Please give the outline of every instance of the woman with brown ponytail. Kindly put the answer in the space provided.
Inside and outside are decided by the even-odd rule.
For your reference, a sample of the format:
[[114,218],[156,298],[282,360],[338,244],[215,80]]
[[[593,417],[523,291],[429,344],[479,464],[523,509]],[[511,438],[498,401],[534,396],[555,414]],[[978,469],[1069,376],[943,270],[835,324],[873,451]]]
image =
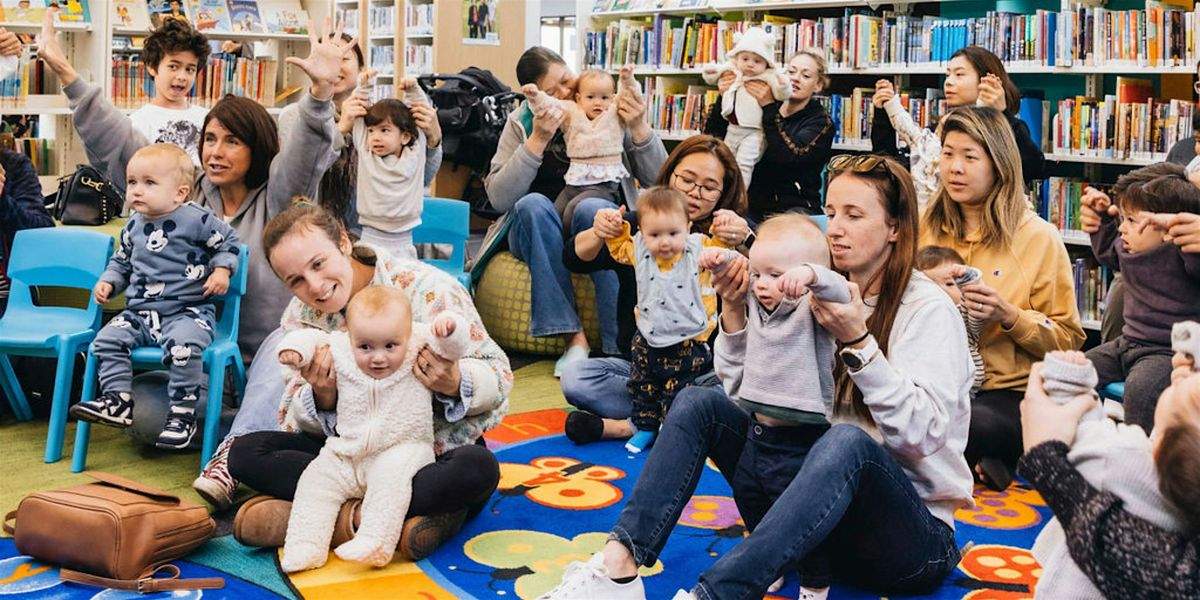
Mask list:
[[[954,510],[971,505],[972,478],[962,453],[966,445],[973,366],[959,312],[935,283],[914,269],[917,245],[917,204],[911,178],[902,165],[878,155],[839,156],[830,161],[825,211],[828,217],[827,239],[835,268],[849,277],[852,296],[848,304],[813,302],[815,319],[838,340],[835,407],[829,417],[832,427],[808,449],[803,466],[750,534],[702,575],[697,586],[675,598],[759,598],[773,581],[819,547],[829,555],[833,572],[854,584],[884,593],[923,593],[937,588],[961,558],[954,539]],[[741,462],[765,436],[787,436],[789,427],[770,427],[744,411],[719,389],[692,386],[680,392],[665,420],[654,448],[606,546],[586,564],[567,568],[563,583],[546,598],[645,598],[637,566],[654,564],[698,481],[708,457],[729,481],[748,466]],[[713,279],[726,311],[742,310],[751,277],[743,261],[735,261]],[[806,597],[824,598],[827,588]]]

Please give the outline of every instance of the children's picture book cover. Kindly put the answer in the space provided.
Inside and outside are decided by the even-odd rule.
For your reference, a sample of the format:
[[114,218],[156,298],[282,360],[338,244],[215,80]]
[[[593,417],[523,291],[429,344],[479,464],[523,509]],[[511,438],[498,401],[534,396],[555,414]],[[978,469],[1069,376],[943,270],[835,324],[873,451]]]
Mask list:
[[44,0],[47,8],[57,7],[58,11],[55,17],[56,23],[87,23],[91,22],[88,0]]
[[113,12],[112,19],[113,27],[121,29],[149,30],[150,20],[145,0],[112,0],[110,5]]
[[0,0],[0,5],[3,9],[3,17],[5,21],[13,23],[41,23],[44,17],[46,11],[44,0]]
[[237,32],[253,32],[264,33],[266,30],[263,25],[259,10],[258,3],[254,0],[229,0],[229,5],[230,17],[232,21],[232,31]]
[[260,12],[269,33],[308,34],[308,29],[307,25],[309,17],[306,11],[302,9],[299,0],[260,0],[259,5]]
[[188,11],[197,30],[203,31],[207,30],[214,31],[232,31],[232,23],[225,0],[189,0]]
[[173,18],[181,19],[186,21],[187,17],[182,0],[146,0],[146,5],[149,15],[151,26],[156,28],[160,27],[165,20]]

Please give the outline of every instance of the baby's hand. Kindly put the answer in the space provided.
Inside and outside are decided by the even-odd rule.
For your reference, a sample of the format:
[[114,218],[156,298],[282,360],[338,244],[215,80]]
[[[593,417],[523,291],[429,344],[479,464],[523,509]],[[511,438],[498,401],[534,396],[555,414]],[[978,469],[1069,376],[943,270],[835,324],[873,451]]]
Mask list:
[[435,336],[442,338],[448,337],[454,333],[456,329],[456,322],[454,318],[447,314],[440,314],[434,321],[431,328]]
[[93,293],[95,299],[98,304],[106,304],[113,289],[112,284],[104,281],[100,281],[94,286]]
[[204,286],[204,296],[221,295],[227,293],[229,286],[229,270],[225,268],[219,267],[214,269],[212,273],[207,279]]
[[815,279],[815,270],[811,267],[807,265],[802,265],[791,268],[780,277],[777,285],[784,295],[793,298],[798,298],[805,294]]
[[1094,188],[1087,186],[1080,200],[1080,226],[1083,231],[1090,234],[1099,231],[1102,219],[1102,215],[1115,216],[1117,212],[1117,208],[1106,194]]
[[710,247],[702,250],[699,257],[699,266],[703,269],[714,272],[719,271],[726,267],[728,263],[727,258],[727,252],[719,248]]
[[292,367],[299,367],[302,360],[300,353],[294,350],[284,350],[279,352],[279,362],[284,365]]
[[882,108],[886,102],[895,96],[895,89],[891,81],[886,79],[881,79],[876,82],[875,93],[872,98],[872,102],[875,108]]
[[417,79],[414,77],[405,77],[399,81],[399,86],[401,90],[407,90],[412,89],[417,87],[418,85]]
[[602,209],[597,212],[594,218],[593,230],[596,236],[604,241],[618,237],[623,230],[625,206],[616,209]]
[[537,96],[541,93],[540,89],[534,84],[530,83],[522,86],[521,91],[524,95],[526,99],[532,102],[536,100]]

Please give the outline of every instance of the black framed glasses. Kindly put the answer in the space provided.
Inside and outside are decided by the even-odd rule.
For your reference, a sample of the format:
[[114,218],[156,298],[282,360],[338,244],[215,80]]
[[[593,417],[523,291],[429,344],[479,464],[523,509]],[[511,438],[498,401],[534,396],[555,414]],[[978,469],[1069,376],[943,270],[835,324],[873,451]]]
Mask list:
[[675,189],[685,194],[689,194],[694,190],[699,190],[699,195],[704,199],[711,201],[719,200],[723,192],[723,188],[709,186],[701,183],[690,177],[673,172],[674,184]]

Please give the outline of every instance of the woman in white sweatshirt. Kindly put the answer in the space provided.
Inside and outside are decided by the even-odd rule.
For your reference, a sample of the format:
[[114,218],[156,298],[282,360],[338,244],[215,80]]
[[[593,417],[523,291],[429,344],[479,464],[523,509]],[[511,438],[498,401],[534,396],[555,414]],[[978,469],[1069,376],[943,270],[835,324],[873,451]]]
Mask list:
[[[886,593],[920,593],[936,589],[960,560],[954,537],[953,511],[971,505],[972,478],[962,453],[966,443],[973,367],[958,310],[936,284],[914,269],[917,239],[917,209],[912,179],[898,162],[875,155],[835,157],[830,163],[826,204],[828,241],[835,268],[849,276],[852,298],[846,305],[813,301],[815,318],[838,340],[835,407],[829,419],[834,425],[809,449],[804,466],[751,534],[704,572],[690,594],[681,590],[675,598],[761,598],[774,580],[821,544],[829,553],[834,571],[859,586]],[[637,566],[654,564],[710,457],[727,479],[732,476],[748,437],[773,428],[755,421],[717,389],[692,387],[680,392],[635,487],[604,549],[586,564],[567,569],[563,583],[546,597],[553,599],[641,599],[646,597]],[[743,299],[751,277],[744,268],[731,268],[714,282],[726,304]]]

